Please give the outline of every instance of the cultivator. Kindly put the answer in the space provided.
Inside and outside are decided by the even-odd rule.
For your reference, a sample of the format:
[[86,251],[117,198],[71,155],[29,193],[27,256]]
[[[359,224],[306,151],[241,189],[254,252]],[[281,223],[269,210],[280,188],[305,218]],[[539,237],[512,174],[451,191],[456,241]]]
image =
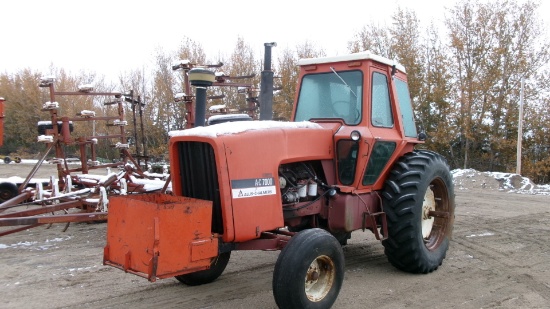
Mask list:
[[[169,180],[163,179],[163,175],[152,175],[144,172],[129,151],[129,145],[125,130],[126,125],[124,104],[130,102],[135,112],[135,105],[139,104],[141,117],[142,103],[127,95],[116,92],[94,92],[92,87],[88,85],[80,86],[78,91],[74,92],[55,91],[54,78],[42,78],[39,86],[49,89],[50,101],[44,103],[42,110],[49,113],[51,121],[42,121],[38,123],[38,141],[46,144],[48,148],[22,183],[14,184],[2,183],[11,187],[11,195],[3,195],[4,202],[0,204],[0,227],[23,226],[7,230],[0,230],[1,236],[44,224],[97,221],[107,219],[108,203],[108,196],[161,191],[166,191]],[[103,105],[115,107],[116,114],[109,116],[96,116],[95,111],[85,110],[77,113],[75,117],[62,116],[58,114],[59,104],[56,100],[56,96],[103,96],[111,99]],[[106,121],[109,128],[114,128],[115,132],[104,133],[72,138],[73,123],[80,122],[94,124],[99,121]],[[104,164],[98,160],[96,153],[98,142],[102,140],[107,141],[120,152],[120,161]],[[57,165],[57,177],[52,176],[46,181],[35,181],[34,177],[52,150],[56,156],[48,162]],[[80,165],[69,165],[65,151],[66,146],[75,146],[79,151]],[[95,169],[106,169],[106,175],[93,175],[88,172]],[[114,168],[118,172],[110,172]]]
[[[50,120],[38,122],[38,141],[47,144],[46,151],[23,182],[15,184],[1,183],[0,192],[0,230],[0,236],[16,232],[44,224],[97,221],[106,220],[110,196],[134,193],[166,192],[170,183],[170,178],[166,179],[163,174],[151,174],[142,172],[140,159],[148,160],[146,145],[140,152],[136,122],[136,113],[139,113],[142,138],[144,133],[142,114],[143,103],[131,91],[127,94],[116,92],[94,92],[91,85],[83,85],[75,92],[56,91],[53,77],[42,78],[39,86],[49,90],[49,101],[43,104],[42,110],[49,113]],[[240,81],[256,76],[252,75],[231,77],[217,72],[213,78],[211,86],[228,87],[237,87],[239,93],[246,95],[247,106],[243,109],[232,111],[224,110],[225,104],[220,110],[210,109],[208,114],[201,116],[200,125],[203,125],[204,116],[209,116],[214,123],[257,119],[258,101],[258,90],[253,83]],[[103,104],[114,109],[113,115],[97,117],[94,111],[82,110],[72,117],[59,115],[60,105],[56,100],[56,96],[97,96],[109,98]],[[198,95],[190,95],[192,82],[189,78],[191,70],[201,68],[219,68],[224,64],[199,65],[184,60],[173,66],[173,70],[183,70],[183,89],[186,93],[180,93],[175,96],[175,101],[185,103],[185,128],[189,129],[198,125],[196,118],[194,104],[199,105]],[[113,128],[113,132],[73,138],[72,134],[75,123],[87,123],[95,126],[98,121],[107,121],[107,126]],[[102,140],[108,141],[120,152],[120,161],[111,163],[101,163],[96,156],[97,145]],[[134,134],[136,151],[134,156],[129,151],[129,145],[125,130],[126,125],[124,104],[130,103],[133,114]],[[47,161],[57,166],[57,176],[44,181],[37,181],[34,177],[51,152],[55,156]],[[78,148],[80,165],[69,164],[65,151],[66,145]],[[90,170],[107,169],[106,175],[99,176],[90,174]],[[1,229],[9,226],[22,226],[7,230]],[[221,98],[224,96],[213,96],[209,99]],[[116,168],[118,172],[109,172]],[[205,103],[201,102],[203,111]],[[244,114],[233,114],[240,111]]]
[[[201,119],[195,118],[204,116],[209,118],[208,125],[228,121],[227,115],[233,115],[228,118],[233,117],[235,121],[258,119],[257,111],[259,106],[258,97],[259,89],[251,82],[244,82],[241,80],[250,80],[257,75],[252,74],[241,76],[229,76],[222,72],[211,73],[213,81],[207,85],[201,87],[232,87],[238,89],[238,93],[245,95],[247,104],[245,108],[239,109],[231,109],[225,105],[215,105],[206,110],[206,102],[201,102],[200,96],[190,95],[192,83],[189,77],[194,74],[191,70],[213,68],[217,69],[222,67],[224,63],[208,64],[195,64],[188,60],[181,60],[172,66],[173,71],[179,70],[183,71],[183,92],[176,94],[174,98],[175,102],[182,102],[185,106],[185,129],[189,129],[198,126],[206,125]],[[226,97],[223,95],[206,96],[205,99],[220,99]],[[195,115],[195,111],[200,114]]]

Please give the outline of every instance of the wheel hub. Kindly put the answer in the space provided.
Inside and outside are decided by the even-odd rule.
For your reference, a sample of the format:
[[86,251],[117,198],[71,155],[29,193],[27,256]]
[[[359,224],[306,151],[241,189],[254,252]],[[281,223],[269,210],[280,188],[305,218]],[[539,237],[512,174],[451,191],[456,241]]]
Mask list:
[[428,239],[432,230],[435,218],[429,215],[430,211],[436,211],[436,203],[434,194],[431,188],[428,187],[425,194],[422,207],[422,223],[421,221],[422,229],[422,235],[424,239]]
[[335,268],[334,263],[330,257],[324,255],[316,258],[310,265],[305,277],[305,291],[308,299],[315,302],[320,301],[327,295],[334,283],[336,271]]

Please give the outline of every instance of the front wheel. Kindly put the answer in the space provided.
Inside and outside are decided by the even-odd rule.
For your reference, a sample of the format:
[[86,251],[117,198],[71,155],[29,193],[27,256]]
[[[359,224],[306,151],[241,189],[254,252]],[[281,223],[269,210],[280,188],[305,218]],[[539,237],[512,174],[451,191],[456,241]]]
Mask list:
[[230,259],[231,251],[222,253],[213,260],[211,265],[209,269],[183,275],[175,276],[177,280],[187,285],[191,286],[195,286],[210,283],[217,279],[221,275],[225,269]]
[[324,230],[316,228],[302,231],[292,237],[280,254],[276,263],[273,276],[273,292],[275,300],[279,308],[313,308],[318,309],[331,307],[337,298],[343,281],[344,271],[344,256],[340,243],[331,234]]
[[391,264],[404,271],[415,273],[428,273],[438,269],[446,255],[453,226],[455,204],[452,178],[446,161],[439,155],[430,151],[415,151],[404,156],[395,165],[386,183],[382,194],[384,211],[387,215],[388,231],[388,238],[383,241],[386,256]]

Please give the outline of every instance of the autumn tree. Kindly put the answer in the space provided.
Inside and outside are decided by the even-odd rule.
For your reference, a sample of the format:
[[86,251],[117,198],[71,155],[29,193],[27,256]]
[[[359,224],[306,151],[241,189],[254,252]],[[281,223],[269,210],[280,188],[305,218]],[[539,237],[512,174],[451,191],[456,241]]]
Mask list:
[[41,119],[41,109],[44,102],[38,85],[40,80],[41,74],[27,69],[23,69],[16,73],[12,74],[4,74],[0,75],[0,92],[6,100],[5,106],[4,133],[4,144],[1,151],[5,154],[16,153],[20,154],[29,153],[35,153],[43,149],[36,142],[38,133],[37,130],[37,124]]
[[550,183],[550,99],[548,96],[548,89],[550,89],[550,72],[546,70],[532,78],[525,92],[529,94],[529,98],[524,109],[525,113],[524,136],[522,146],[522,173],[528,176],[537,183]]
[[[233,80],[229,79],[229,82],[236,82],[250,85],[250,88],[254,90],[259,98],[259,91],[260,73],[262,69],[262,62],[256,56],[253,49],[242,37],[238,37],[237,41],[232,53],[226,61],[222,61],[225,65],[218,71],[230,77],[237,77],[255,75],[254,77],[245,79]],[[217,93],[223,95],[224,97],[223,101],[228,108],[243,113],[248,113],[249,111],[245,93],[239,91],[238,87],[224,87],[219,88]]]
[[460,129],[460,135],[456,144],[463,157],[463,167],[498,169],[511,171],[515,165],[515,148],[517,137],[520,79],[534,77],[549,59],[547,44],[539,44],[542,34],[535,13],[538,6],[531,1],[520,5],[514,2],[500,1],[481,3],[470,1],[462,1],[449,11],[452,17],[445,20],[450,36],[450,47],[454,63],[453,70],[457,86],[452,93],[456,102],[460,107],[457,123]]
[[306,58],[311,58],[324,56],[325,54],[324,50],[316,48],[311,42],[307,41],[304,43],[296,46],[294,50],[287,48],[283,49],[279,57],[274,70],[276,77],[274,81],[276,90],[276,95],[274,96],[273,103],[274,119],[283,120],[290,120],[297,89],[296,89],[298,82],[299,68],[297,63],[299,59]]
[[452,155],[448,151],[449,129],[448,115],[453,112],[448,97],[450,84],[449,61],[445,53],[445,47],[440,38],[437,28],[433,24],[426,30],[426,34],[423,38],[420,22],[414,11],[399,8],[392,16],[392,23],[388,26],[381,26],[371,23],[354,35],[354,39],[348,43],[348,51],[353,52],[369,51],[394,60],[404,65],[407,73],[409,90],[414,107],[417,123],[420,130],[425,132],[429,137],[426,143],[425,147]]
[[[181,44],[176,52],[175,61],[188,61],[195,66],[199,66],[207,64],[206,55],[203,48],[201,44],[189,38],[185,37]],[[173,73],[176,77],[177,84],[175,86],[179,93],[183,93],[187,95],[193,95],[192,90],[189,85],[184,83],[184,76],[187,72],[180,70]],[[187,112],[183,103],[180,103],[183,116]]]
[[427,28],[425,41],[422,45],[423,49],[424,68],[423,77],[419,86],[417,98],[412,97],[415,105],[416,120],[422,130],[427,134],[427,138],[425,147],[431,149],[440,153],[448,159],[452,165],[456,166],[456,159],[449,141],[452,137],[457,135],[456,128],[454,121],[457,115],[457,111],[449,97],[452,85],[452,76],[450,70],[451,62],[447,54],[445,53],[446,47],[440,38],[439,32],[436,25],[432,24]]

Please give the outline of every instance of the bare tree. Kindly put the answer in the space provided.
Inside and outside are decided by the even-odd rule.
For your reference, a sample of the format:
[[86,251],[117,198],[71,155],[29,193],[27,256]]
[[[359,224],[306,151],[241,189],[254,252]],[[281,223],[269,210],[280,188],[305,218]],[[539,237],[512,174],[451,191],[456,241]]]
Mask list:
[[389,30],[387,26],[381,26],[371,23],[363,27],[359,32],[354,35],[354,40],[348,42],[348,50],[353,53],[357,52],[366,51],[368,50],[383,57],[393,58],[392,48],[392,39]]

